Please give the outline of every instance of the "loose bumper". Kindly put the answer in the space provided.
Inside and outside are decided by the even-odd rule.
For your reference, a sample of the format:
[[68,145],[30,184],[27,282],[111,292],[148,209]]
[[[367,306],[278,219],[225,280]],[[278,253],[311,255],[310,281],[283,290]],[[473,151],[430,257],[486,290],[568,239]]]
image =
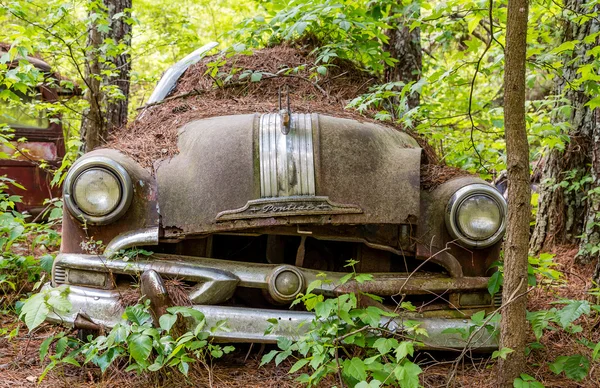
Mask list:
[[[279,337],[298,338],[310,328],[310,323],[314,318],[314,314],[308,312],[205,305],[194,305],[193,308],[203,313],[208,327],[216,327],[219,321],[226,321],[226,330],[217,330],[210,335],[214,340],[224,342],[242,342],[275,343]],[[101,290],[77,286],[69,286],[68,299],[72,306],[71,312],[58,314],[53,313],[47,317],[48,321],[75,328],[112,327],[122,319],[124,308],[120,301],[121,296],[118,290]],[[479,331],[469,342],[459,335],[444,333],[447,328],[468,330],[473,324],[469,319],[423,318],[409,317],[410,320],[419,322],[421,327],[427,331],[428,337],[419,338],[427,349],[462,349],[468,344],[470,348],[480,351],[490,351],[498,348],[497,337],[484,329]],[[400,332],[403,328],[402,319],[398,318],[387,327]],[[268,320],[276,319],[277,323],[269,334],[264,334],[272,324]],[[52,285],[46,284],[44,289],[51,289]]]

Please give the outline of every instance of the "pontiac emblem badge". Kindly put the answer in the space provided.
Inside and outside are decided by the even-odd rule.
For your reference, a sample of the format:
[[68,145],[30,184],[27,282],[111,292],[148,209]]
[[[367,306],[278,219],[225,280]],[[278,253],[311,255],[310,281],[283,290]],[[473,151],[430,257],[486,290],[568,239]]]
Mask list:
[[222,221],[242,219],[277,217],[307,215],[346,214],[358,214],[363,213],[362,209],[356,205],[346,204],[339,204],[331,202],[328,197],[322,196],[296,196],[294,197],[284,197],[266,198],[248,201],[244,207],[237,209],[223,211],[217,214],[216,221]]

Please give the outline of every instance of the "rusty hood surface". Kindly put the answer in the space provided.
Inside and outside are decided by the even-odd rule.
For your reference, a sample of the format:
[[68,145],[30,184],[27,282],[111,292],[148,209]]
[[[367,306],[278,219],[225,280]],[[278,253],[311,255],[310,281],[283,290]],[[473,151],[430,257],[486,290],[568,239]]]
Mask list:
[[161,221],[166,235],[199,234],[269,226],[310,223],[327,224],[393,224],[416,223],[419,214],[421,149],[410,135],[386,126],[317,114],[293,114],[289,119],[278,114],[252,114],[209,118],[188,123],[179,130],[178,146],[179,154],[155,165]]

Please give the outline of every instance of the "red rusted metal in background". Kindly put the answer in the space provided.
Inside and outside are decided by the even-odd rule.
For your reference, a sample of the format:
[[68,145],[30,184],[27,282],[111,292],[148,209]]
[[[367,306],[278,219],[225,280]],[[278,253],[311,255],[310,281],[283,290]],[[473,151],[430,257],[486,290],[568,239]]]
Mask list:
[[[0,176],[6,176],[23,186],[25,190],[11,185],[7,190],[9,194],[22,196],[22,202],[16,204],[16,209],[21,212],[26,211],[36,215],[44,209],[44,200],[51,198],[59,197],[61,193],[61,187],[50,187],[53,176],[51,170],[60,166],[61,161],[65,153],[63,126],[58,122],[49,121],[47,128],[39,128],[21,127],[17,125],[10,125],[14,132],[14,140],[25,138],[26,142],[11,142],[15,149],[3,144],[0,150],[11,158],[0,159]],[[59,95],[69,94],[62,90],[57,90],[48,86],[40,86],[39,95],[42,101],[52,102],[58,100]],[[50,74],[50,66],[38,58],[28,58],[29,62],[41,70]],[[39,167],[41,160],[49,167],[45,170]],[[72,96],[78,92],[72,92]]]

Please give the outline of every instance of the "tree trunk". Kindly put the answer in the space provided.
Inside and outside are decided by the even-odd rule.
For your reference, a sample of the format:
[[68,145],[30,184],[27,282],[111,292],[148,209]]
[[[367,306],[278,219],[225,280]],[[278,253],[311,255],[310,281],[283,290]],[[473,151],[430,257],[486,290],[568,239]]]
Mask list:
[[[123,53],[114,57],[107,59],[119,74],[118,76],[108,81],[109,85],[115,85],[120,90],[123,97],[107,100],[106,115],[106,126],[108,132],[116,128],[123,126],[127,122],[130,82],[130,76],[131,64],[129,51],[126,48]],[[126,22],[130,14],[132,6],[132,0],[105,0],[108,10],[108,16],[111,23],[111,29],[107,37],[112,39],[118,44],[122,44],[127,48],[131,47],[131,25]],[[120,13],[124,16],[118,17]]]
[[[578,255],[575,260],[582,264],[588,263],[599,257],[600,253],[600,125],[600,109],[586,106],[590,99],[596,96],[585,93],[585,82],[577,94],[578,124],[585,128],[584,131],[588,133],[591,140],[591,161],[590,174],[592,179],[586,202],[587,207],[583,237],[580,242]],[[588,51],[600,44],[599,38],[587,43],[583,42],[583,39],[599,32],[600,28],[600,20],[596,17],[579,26],[571,22],[574,39],[582,39],[578,49],[574,51],[573,56],[577,55],[577,66],[595,63],[595,57],[588,55]],[[600,12],[600,5],[596,5],[593,10],[585,9],[583,0],[573,0],[566,3],[578,12]],[[600,279],[600,260],[597,265],[594,279],[597,283]],[[595,91],[596,87],[591,88]]]
[[101,71],[98,52],[102,41],[101,35],[97,28],[97,25],[93,24],[90,28],[88,36],[88,50],[86,58],[86,83],[87,89],[85,97],[89,104],[89,108],[83,118],[80,131],[82,142],[82,152],[89,152],[103,143],[105,131],[104,119],[102,111],[103,95],[101,88]]
[[525,117],[525,76],[528,0],[508,0],[508,11],[505,57],[504,96],[504,113],[507,156],[508,196],[507,235],[504,247],[504,267],[503,306],[501,324],[500,348],[509,348],[514,351],[508,354],[505,360],[500,359],[498,375],[498,385],[502,387],[512,387],[515,378],[519,376],[525,363],[525,348],[527,336],[526,304],[529,228],[530,201],[531,193],[529,175],[529,153]]
[[[391,58],[399,60],[394,66],[387,66],[385,73],[385,82],[395,82],[400,81],[406,83],[420,80],[422,69],[422,51],[420,41],[420,29],[416,28],[411,31],[407,25],[409,18],[405,17],[398,19],[392,29],[388,30],[386,34],[389,40],[384,49],[390,53]],[[419,93],[411,93],[408,97],[407,102],[408,108],[411,109],[419,105]],[[413,13],[418,14],[418,9]]]
[[[542,249],[561,244],[576,244],[585,227],[586,233],[581,243],[581,248],[600,242],[600,230],[594,225],[597,221],[594,201],[585,198],[590,184],[584,184],[580,189],[572,190],[573,182],[579,183],[590,174],[589,166],[592,161],[592,139],[598,126],[598,121],[592,110],[585,106],[590,99],[589,95],[584,92],[583,88],[573,89],[574,82],[581,76],[576,72],[582,65],[591,64],[594,58],[586,55],[587,51],[596,45],[592,43],[579,43],[573,52],[563,56],[562,76],[556,78],[556,94],[567,99],[570,106],[570,113],[567,119],[570,125],[569,135],[570,141],[563,152],[555,148],[544,158],[542,174],[542,184],[539,191],[539,207],[530,247],[531,255],[539,253]],[[587,23],[581,24],[567,20],[564,28],[563,41],[582,40],[598,29],[598,21],[592,18]],[[577,13],[585,12],[582,0],[567,0],[564,7]],[[591,260],[585,249],[580,249],[580,256],[583,261]],[[558,185],[563,181],[567,182],[566,188]],[[556,117],[557,122],[563,121],[565,117]]]
[[[88,49],[86,61],[86,85],[88,89],[85,97],[89,103],[90,107],[82,122],[80,131],[83,145],[83,152],[87,152],[104,144],[111,130],[120,127],[126,123],[128,106],[131,63],[128,49],[131,45],[131,27],[127,20],[131,13],[132,0],[104,0],[107,13],[100,9],[91,9],[90,14],[103,13],[109,25],[109,33],[100,33],[97,22],[91,25],[88,40]],[[102,52],[102,46],[109,38],[115,46],[119,46],[119,54],[112,56]],[[101,64],[99,59],[102,55],[106,56],[106,61]],[[113,74],[109,77],[103,74],[104,69]],[[94,14],[92,20],[99,20]],[[120,92],[115,94],[115,88]]]

